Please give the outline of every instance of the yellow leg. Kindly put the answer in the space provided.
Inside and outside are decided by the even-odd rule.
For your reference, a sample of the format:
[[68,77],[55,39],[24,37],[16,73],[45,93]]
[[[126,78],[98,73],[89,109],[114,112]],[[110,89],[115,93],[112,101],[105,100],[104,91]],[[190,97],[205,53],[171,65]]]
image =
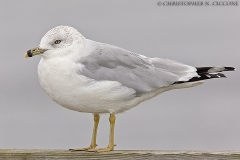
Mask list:
[[70,151],[95,151],[95,149],[97,145],[96,143],[97,131],[100,117],[99,114],[94,114],[94,124],[92,138],[91,143],[89,147],[83,148],[70,149]]
[[105,152],[112,151],[114,148],[114,144],[115,146],[114,141],[114,129],[116,117],[115,114],[110,114],[109,120],[110,124],[110,130],[109,143],[108,147],[104,148],[101,148],[95,151],[99,152]]

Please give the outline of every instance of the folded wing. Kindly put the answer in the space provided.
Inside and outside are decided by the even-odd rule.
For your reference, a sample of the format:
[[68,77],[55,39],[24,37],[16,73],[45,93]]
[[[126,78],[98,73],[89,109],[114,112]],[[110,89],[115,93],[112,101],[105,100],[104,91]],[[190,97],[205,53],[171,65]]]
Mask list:
[[94,49],[86,57],[82,57],[78,62],[84,65],[78,72],[83,75],[96,81],[117,81],[124,86],[131,88],[135,90],[137,95],[152,91],[162,87],[171,85],[180,80],[188,80],[196,75],[196,68],[179,63],[174,61],[157,58],[150,58],[137,54],[131,52],[118,47],[106,44],[95,42],[93,47]]

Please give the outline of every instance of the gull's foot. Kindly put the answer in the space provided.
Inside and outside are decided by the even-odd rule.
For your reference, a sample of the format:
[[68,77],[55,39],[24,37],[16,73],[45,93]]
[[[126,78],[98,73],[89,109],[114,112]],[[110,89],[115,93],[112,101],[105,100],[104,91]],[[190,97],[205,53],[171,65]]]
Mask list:
[[100,152],[108,152],[113,150],[115,145],[109,145],[108,147],[104,148],[100,148],[95,151],[99,153]]
[[68,150],[73,152],[76,151],[84,151],[95,152],[96,150],[96,146],[98,145],[90,145],[89,147],[83,148],[70,149]]

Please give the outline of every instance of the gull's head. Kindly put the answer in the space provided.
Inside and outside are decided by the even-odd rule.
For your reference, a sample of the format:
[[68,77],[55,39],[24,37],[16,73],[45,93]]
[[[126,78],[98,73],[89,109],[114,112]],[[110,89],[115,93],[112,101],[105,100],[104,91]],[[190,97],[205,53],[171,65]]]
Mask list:
[[31,57],[37,55],[42,55],[43,57],[56,56],[62,56],[66,54],[68,54],[69,50],[78,46],[81,46],[85,39],[75,28],[67,26],[58,26],[48,31],[43,37],[40,42],[39,46],[29,50],[27,52],[24,56],[26,58]]

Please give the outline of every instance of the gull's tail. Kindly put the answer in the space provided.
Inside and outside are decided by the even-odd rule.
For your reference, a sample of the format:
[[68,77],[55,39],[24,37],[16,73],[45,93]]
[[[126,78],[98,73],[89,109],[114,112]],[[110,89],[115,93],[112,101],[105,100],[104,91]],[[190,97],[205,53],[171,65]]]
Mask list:
[[193,82],[205,80],[209,79],[218,78],[226,77],[223,73],[219,73],[219,72],[226,71],[232,71],[237,70],[233,67],[196,67],[198,76],[196,76],[192,78],[187,81],[179,81],[174,83],[177,84],[189,82]]

